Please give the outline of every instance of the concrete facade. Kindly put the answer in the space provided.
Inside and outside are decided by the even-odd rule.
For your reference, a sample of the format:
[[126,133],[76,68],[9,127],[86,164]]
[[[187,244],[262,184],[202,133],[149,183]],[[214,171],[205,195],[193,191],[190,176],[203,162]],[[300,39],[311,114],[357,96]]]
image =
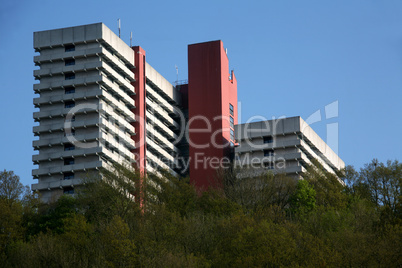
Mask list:
[[311,163],[312,158],[317,159],[322,166],[329,172],[334,173],[345,167],[344,163],[338,156],[312,129],[301,117],[293,117],[280,119],[235,125],[235,134],[237,145],[235,149],[235,165],[242,168],[245,175],[257,175],[268,172],[280,173],[299,178],[306,169],[306,165]]
[[[136,66],[136,61],[140,56],[139,49],[131,48],[102,23],[38,32],[34,32],[34,49],[41,54],[34,57],[34,63],[41,68],[34,71],[34,77],[39,83],[34,85],[34,91],[39,96],[34,99],[34,106],[39,109],[33,116],[38,125],[33,128],[34,135],[40,139],[33,141],[33,147],[40,153],[33,156],[33,162],[39,166],[31,173],[39,181],[31,186],[42,194],[42,199],[46,202],[56,199],[63,193],[74,193],[74,189],[82,184],[82,179],[92,173],[97,173],[100,168],[108,168],[113,163],[127,163],[136,165],[140,169],[156,172],[161,168],[166,169],[175,175],[174,164],[166,165],[166,161],[174,163],[174,157],[180,153],[173,143],[176,135],[175,129],[179,129],[176,112],[180,97],[173,86],[147,63],[142,66]],[[143,84],[136,80],[136,74],[144,74]],[[143,89],[143,94],[136,93]]]
[[214,177],[217,171],[216,162],[232,162],[235,153],[235,163],[250,167],[253,161],[257,161],[261,166],[249,170],[255,174],[271,170],[299,176],[313,157],[318,159],[328,171],[332,172],[343,167],[344,163],[339,158],[300,117],[237,125],[237,81],[233,71],[229,72],[229,60],[221,40],[188,45],[188,83],[170,83],[147,62],[145,50],[139,46],[130,47],[102,23],[88,25],[38,32],[34,32],[34,50],[40,54],[34,57],[35,65],[40,67],[34,71],[34,78],[40,82],[32,86],[37,96],[32,102],[38,110],[32,115],[37,125],[33,127],[33,134],[39,138],[33,141],[33,147],[39,153],[32,156],[33,162],[39,167],[32,171],[32,176],[39,181],[32,185],[32,190],[41,192],[44,202],[55,200],[62,194],[74,194],[76,188],[81,186],[84,179],[92,173],[96,175],[101,168],[110,168],[113,163],[124,163],[135,166],[145,177],[148,172],[159,174],[163,169],[175,176],[190,176],[190,180],[200,191],[214,185]]

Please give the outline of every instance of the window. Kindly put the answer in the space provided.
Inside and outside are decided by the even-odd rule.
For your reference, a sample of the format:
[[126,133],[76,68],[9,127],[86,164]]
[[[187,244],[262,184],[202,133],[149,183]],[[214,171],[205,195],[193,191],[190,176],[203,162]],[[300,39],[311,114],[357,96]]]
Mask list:
[[75,45],[66,45],[65,48],[65,52],[68,52],[75,51]]
[[68,151],[75,150],[75,146],[72,144],[68,143],[64,145],[64,151]]
[[74,163],[74,158],[65,158],[64,161],[64,165],[73,165]]
[[73,195],[74,193],[74,188],[70,187],[66,187],[65,189],[64,187],[63,193],[65,194],[69,194]]
[[64,172],[64,180],[67,180],[74,179],[74,173],[70,172],[66,172],[65,174]]
[[232,104],[229,104],[230,115],[234,116],[234,108]]
[[66,73],[65,76],[65,80],[70,80],[75,79],[75,73]]
[[75,59],[66,59],[65,62],[65,66],[68,66],[75,65]]
[[70,118],[66,118],[66,120],[64,121],[69,122],[74,122],[75,120],[75,115],[74,115]]
[[110,118],[108,114],[103,114],[101,115],[105,120],[109,121]]
[[264,156],[273,156],[274,154],[274,150],[264,150]]
[[73,87],[65,87],[65,94],[71,94],[75,93],[75,88]]
[[70,108],[75,107],[75,102],[73,101],[66,101],[65,104],[65,108]]
[[64,136],[75,136],[75,129],[72,129],[69,131],[66,130],[66,133],[65,131]]
[[230,130],[230,138],[233,142],[234,140],[234,132],[231,128]]
[[272,162],[264,162],[264,168],[266,169],[270,169],[270,170],[274,169],[274,163]]
[[230,127],[233,128],[234,128],[234,119],[231,115],[230,117]]
[[264,145],[266,143],[273,143],[273,137],[271,136],[267,136],[263,137],[263,141]]

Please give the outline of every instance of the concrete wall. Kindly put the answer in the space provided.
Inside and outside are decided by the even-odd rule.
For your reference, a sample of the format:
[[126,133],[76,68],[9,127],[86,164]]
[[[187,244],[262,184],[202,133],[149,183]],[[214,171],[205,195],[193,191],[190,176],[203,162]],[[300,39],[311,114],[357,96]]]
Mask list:
[[[37,50],[41,50],[47,48],[53,49],[53,47],[63,46],[70,44],[76,44],[96,42],[105,42],[111,46],[115,52],[134,64],[134,53],[132,49],[106,26],[102,23],[96,23],[87,25],[72,27],[51,30],[36,32],[34,34],[34,48]],[[58,48],[51,53],[56,53],[62,51],[62,48]]]
[[[264,150],[274,150],[274,155],[272,161],[278,161],[285,160],[287,166],[281,170],[275,166],[274,172],[284,172],[289,174],[304,171],[304,164],[311,164],[312,157],[317,159],[327,171],[332,173],[343,168],[345,164],[311,128],[301,117],[291,117],[282,119],[248,123],[235,126],[235,135],[239,146],[235,149],[237,161],[244,164],[252,164],[247,162],[254,161],[254,163],[272,160],[268,158],[264,158]],[[268,143],[264,143],[264,137],[272,137],[272,142]]]
[[[33,128],[34,134],[39,136],[39,140],[34,141],[33,146],[40,154],[33,155],[32,159],[39,167],[31,172],[39,180],[37,184],[32,184],[32,189],[38,190],[43,194],[42,199],[46,202],[58,196],[72,187],[77,187],[88,172],[95,172],[102,167],[109,167],[112,162],[119,163],[135,161],[131,150],[135,149],[135,143],[131,137],[135,132],[135,128],[131,124],[134,120],[134,115],[131,109],[136,106],[132,97],[135,93],[134,86],[130,84],[135,81],[135,74],[131,71],[134,67],[134,51],[102,23],[88,25],[40,32],[34,33],[34,48],[41,54],[34,57],[34,62],[41,68],[34,71],[34,77],[41,82],[34,85],[35,93],[40,96],[34,99],[34,106],[40,109],[34,113],[34,119],[40,124]],[[93,105],[93,108],[86,108],[75,111],[75,120],[70,123],[75,131],[75,135],[68,136],[65,124],[67,114],[71,112],[71,107],[66,107],[67,102],[73,102],[76,107]],[[83,147],[78,145],[72,150],[65,150],[63,145],[71,143],[71,138],[84,144],[93,143],[90,147]],[[64,180],[64,174],[74,171],[74,179]],[[74,44],[74,51],[66,51],[65,46]],[[74,79],[65,79],[67,73],[74,73]],[[74,164],[66,164],[64,160],[74,158]],[[72,87],[76,92],[65,92],[66,87]],[[75,59],[74,64],[66,64],[67,60]]]
[[181,103],[181,98],[180,94],[171,83],[167,80],[160,74],[148,63],[146,63],[145,68],[145,72],[148,79],[160,89],[164,92],[163,93],[175,102],[179,104]]

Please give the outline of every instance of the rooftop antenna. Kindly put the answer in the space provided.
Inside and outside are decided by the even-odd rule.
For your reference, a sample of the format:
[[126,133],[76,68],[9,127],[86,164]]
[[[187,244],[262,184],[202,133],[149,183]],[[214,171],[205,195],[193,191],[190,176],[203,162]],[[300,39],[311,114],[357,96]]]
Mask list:
[[177,81],[178,83],[178,76],[179,70],[178,72],[178,67],[176,64],[175,66],[177,77],[176,83]]
[[132,47],[132,32],[130,32],[130,47]]
[[119,38],[121,38],[121,22],[119,18],[118,20],[118,24],[119,34]]

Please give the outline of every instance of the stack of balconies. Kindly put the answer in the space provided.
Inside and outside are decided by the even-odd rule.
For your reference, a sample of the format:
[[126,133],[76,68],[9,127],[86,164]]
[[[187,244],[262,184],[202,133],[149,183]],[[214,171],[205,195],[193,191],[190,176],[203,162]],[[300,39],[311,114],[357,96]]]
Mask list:
[[165,81],[161,83],[161,77],[156,71],[152,70],[152,78],[156,80],[151,81],[147,76],[146,91],[146,127],[147,163],[147,169],[152,172],[157,173],[162,169],[166,170],[175,176],[178,176],[177,169],[177,159],[180,154],[177,144],[180,138],[181,132],[185,127],[181,127],[186,123],[180,121],[180,112],[177,106],[178,105],[177,100],[175,100],[166,93],[173,92],[174,88],[171,84]]
[[134,88],[131,84],[135,79],[133,71],[134,53],[128,59],[118,52],[101,36],[92,40],[83,40],[72,43],[64,43],[35,46],[36,51],[41,54],[34,57],[34,63],[41,68],[34,71],[34,77],[41,82],[34,85],[34,92],[40,96],[34,99],[34,106],[39,109],[33,116],[38,125],[33,128],[34,135],[40,138],[33,142],[33,147],[40,153],[33,156],[33,162],[40,167],[33,170],[32,175],[39,180],[37,184],[32,184],[32,190],[38,190],[42,195],[42,199],[49,201],[64,192],[73,193],[72,188],[79,186],[88,174],[101,168],[107,168],[111,163],[134,162],[132,151],[135,147],[134,141],[130,137],[136,133],[132,123],[135,117],[131,110],[136,107],[132,97],[135,93]]
[[269,170],[275,173],[282,173],[300,178],[305,171],[306,173],[306,167],[313,164],[312,159],[317,160],[325,170],[331,173],[335,173],[344,167],[344,163],[308,125],[299,117],[288,118],[243,124],[235,126],[236,132],[236,138],[238,145],[235,150],[235,164],[243,169],[247,169],[257,175],[266,172]]

